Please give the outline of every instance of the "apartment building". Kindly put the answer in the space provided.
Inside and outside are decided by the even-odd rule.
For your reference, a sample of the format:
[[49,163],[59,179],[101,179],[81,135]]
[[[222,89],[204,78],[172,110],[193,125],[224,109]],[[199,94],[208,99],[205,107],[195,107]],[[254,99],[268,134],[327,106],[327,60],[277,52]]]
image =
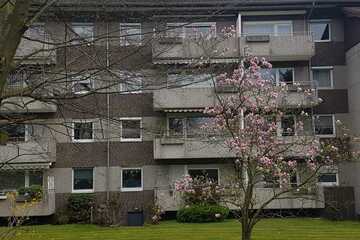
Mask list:
[[[274,84],[286,83],[290,91],[282,104],[286,109],[307,111],[313,119],[305,124],[305,131],[320,138],[337,138],[336,120],[344,122],[356,133],[360,133],[357,98],[360,51],[360,1],[301,0],[261,1],[169,1],[158,3],[143,0],[130,2],[124,5],[115,1],[107,1],[102,4],[90,1],[76,3],[64,0],[57,3],[26,33],[33,37],[48,40],[35,42],[23,39],[17,54],[19,59],[35,49],[49,49],[24,60],[24,70],[11,76],[8,87],[20,88],[32,81],[43,79],[51,83],[51,90],[44,88],[41,92],[56,96],[64,92],[74,97],[62,98],[55,102],[34,101],[23,97],[11,98],[20,105],[3,106],[0,113],[31,116],[31,124],[6,125],[9,141],[0,147],[0,160],[5,162],[12,158],[0,171],[0,189],[5,192],[24,186],[42,185],[45,193],[41,202],[25,214],[32,216],[49,216],[65,208],[69,195],[79,193],[94,193],[98,204],[114,198],[120,203],[119,222],[126,223],[126,213],[140,208],[148,215],[154,202],[167,212],[177,211],[180,201],[174,191],[174,181],[186,174],[194,176],[206,174],[219,183],[224,182],[233,170],[234,155],[221,144],[211,144],[201,138],[200,127],[209,119],[202,113],[206,107],[213,106],[217,99],[210,75],[232,67],[247,54],[266,57],[273,65],[273,70],[266,73],[274,79]],[[342,164],[337,170],[324,171],[319,178],[319,196],[324,186],[353,186],[355,190],[356,210],[360,214],[359,163]],[[282,199],[269,204],[269,209],[324,209],[324,201],[289,199]],[[278,123],[281,129],[294,129],[293,133],[282,132],[283,136],[296,134],[297,114],[289,114]],[[10,215],[10,202],[3,193],[0,197],[0,218]],[[191,41],[191,36],[195,32],[208,36],[202,46]],[[256,190],[264,198],[273,192],[265,183]],[[295,90],[299,87],[316,89],[310,97]],[[196,68],[193,63],[206,63],[210,60],[211,71]],[[222,28],[235,28],[234,36],[224,38]],[[295,184],[302,180],[297,175],[291,182]],[[60,44],[54,49],[47,41]],[[218,42],[210,48],[205,47],[213,41]],[[294,153],[294,158],[302,158],[301,153]],[[25,109],[20,106],[24,102],[28,103]],[[71,84],[66,83],[65,79],[71,79]]]

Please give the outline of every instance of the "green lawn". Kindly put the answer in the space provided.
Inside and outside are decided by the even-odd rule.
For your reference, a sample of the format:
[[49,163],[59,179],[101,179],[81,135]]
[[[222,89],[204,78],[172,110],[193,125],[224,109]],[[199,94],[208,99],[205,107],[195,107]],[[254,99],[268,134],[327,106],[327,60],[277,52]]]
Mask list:
[[[35,240],[60,240],[64,239],[75,240],[115,240],[119,239],[128,240],[203,240],[231,240],[240,239],[240,225],[234,220],[228,220],[222,223],[198,224],[181,224],[174,221],[166,221],[157,226],[148,225],[144,227],[123,227],[109,228],[90,225],[66,225],[56,226],[48,225],[25,227],[18,233],[18,239],[24,240],[28,239]],[[254,234],[254,239],[259,240],[283,240],[287,239],[296,240],[337,240],[341,239],[348,240],[360,240],[360,222],[334,222],[318,219],[305,219],[266,219],[262,221],[256,226]],[[1,232],[5,228],[0,228]]]

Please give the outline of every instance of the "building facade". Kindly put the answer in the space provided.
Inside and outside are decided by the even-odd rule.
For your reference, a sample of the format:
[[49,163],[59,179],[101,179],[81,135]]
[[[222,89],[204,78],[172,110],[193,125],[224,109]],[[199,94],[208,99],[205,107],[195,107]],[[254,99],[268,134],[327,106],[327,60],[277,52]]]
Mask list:
[[[20,59],[37,49],[44,50],[23,60],[22,69],[9,79],[9,91],[20,88],[38,81],[47,81],[41,93],[51,94],[52,100],[47,102],[21,97],[10,98],[20,104],[2,104],[1,115],[16,114],[29,117],[26,124],[7,124],[8,141],[0,147],[0,160],[7,163],[0,171],[0,187],[4,192],[24,186],[42,185],[45,193],[41,203],[26,213],[31,216],[49,216],[66,207],[68,196],[78,193],[94,193],[98,204],[114,199],[120,203],[118,217],[120,222],[126,223],[126,213],[135,209],[142,209],[149,216],[153,204],[157,204],[165,211],[176,211],[181,203],[174,191],[174,182],[186,174],[194,176],[206,173],[221,184],[233,173],[234,155],[220,144],[210,144],[201,137],[201,125],[208,120],[202,110],[217,103],[211,75],[233,67],[247,54],[266,57],[273,65],[273,71],[267,72],[274,80],[274,84],[286,83],[290,91],[281,104],[287,109],[307,111],[312,119],[305,123],[305,131],[320,138],[336,138],[338,130],[335,123],[339,120],[350,127],[354,133],[360,133],[357,92],[359,87],[360,41],[360,1],[215,1],[199,1],[186,2],[170,1],[159,4],[148,1],[134,1],[124,6],[113,0],[105,3],[60,1],[25,34],[41,41],[23,40],[16,55]],[[359,163],[343,163],[337,170],[324,171],[319,179],[317,194],[321,197],[323,186],[353,186],[355,191],[356,213],[360,213]],[[324,201],[285,199],[274,201],[268,209],[324,209]],[[285,138],[295,134],[298,115],[290,114],[279,121],[279,128],[295,130],[291,133],[279,132]],[[4,193],[0,201],[0,217],[10,216],[10,204]],[[265,183],[256,189],[261,200],[273,192]],[[202,45],[193,42],[191,38],[194,33],[206,36]],[[299,88],[315,89],[309,97],[295,90]],[[235,33],[230,37],[224,37],[224,29],[233,28]],[[295,184],[301,182],[301,175],[292,180]],[[210,68],[198,68],[199,64],[208,64]],[[295,153],[293,157],[302,158],[301,153]]]

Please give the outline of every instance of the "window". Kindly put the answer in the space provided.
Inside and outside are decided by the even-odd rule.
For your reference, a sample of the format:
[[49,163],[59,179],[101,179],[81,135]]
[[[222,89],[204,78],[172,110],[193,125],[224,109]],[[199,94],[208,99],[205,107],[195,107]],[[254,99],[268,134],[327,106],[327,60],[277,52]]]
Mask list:
[[77,76],[71,78],[73,91],[76,94],[84,94],[88,93],[93,89],[93,85],[92,80],[90,76]]
[[171,136],[184,136],[184,119],[182,118],[169,117],[168,120],[168,135]]
[[288,115],[290,116],[286,116],[282,117],[281,122],[281,128],[282,136],[294,136],[296,132],[296,119],[294,115]]
[[296,188],[299,184],[299,180],[298,182],[299,177],[297,172],[293,172],[290,176],[290,185],[292,188]]
[[323,186],[334,186],[338,185],[338,174],[336,173],[321,173],[318,177],[318,183]]
[[212,182],[219,183],[219,170],[217,169],[188,169],[188,174],[193,178],[205,178]]
[[123,46],[136,45],[140,45],[142,40],[141,23],[120,23],[120,45]]
[[40,171],[18,171],[10,170],[5,172],[5,171],[0,173],[0,191],[15,191],[20,188],[23,187],[27,187],[35,185],[43,186],[43,173]]
[[94,24],[92,23],[73,23],[72,26],[72,30],[75,35],[75,43],[79,43],[81,41],[92,41],[94,38]]
[[141,118],[122,118],[121,121],[121,141],[142,141],[142,123]]
[[332,89],[333,87],[333,67],[313,67],[312,70],[312,77],[315,84],[318,89]]
[[7,135],[8,139],[8,141],[13,142],[23,142],[27,140],[26,126],[23,124],[4,124],[0,125],[0,133],[3,133]]
[[143,189],[143,173],[141,168],[124,168],[123,170],[122,168],[121,185],[121,190],[124,191],[142,191]]
[[310,23],[310,32],[312,35],[315,42],[326,42],[331,41],[331,26],[329,21],[323,20],[315,21],[317,20],[315,20]]
[[120,71],[119,75],[118,75],[120,83],[120,92],[123,93],[140,93],[142,90],[143,86],[144,78],[143,74],[139,73],[135,73],[127,71]]
[[167,23],[167,35],[170,37],[179,37],[183,38],[196,37],[202,36],[201,37],[211,38],[216,36],[216,23],[214,22],[199,22],[197,23]]
[[330,136],[335,136],[335,116],[333,115],[315,115],[314,118],[314,124],[315,130],[314,130],[316,135],[329,137]]
[[74,168],[73,171],[73,192],[93,192],[94,190],[94,169],[92,168]]
[[73,123],[73,141],[78,142],[83,142],[92,141],[94,137],[94,135],[93,122],[91,121],[83,120],[81,121],[77,121]]
[[209,88],[213,87],[213,80],[211,75],[209,74],[188,75],[180,74],[168,74],[167,80],[167,84],[168,88],[182,87],[183,88]]
[[28,79],[29,76],[27,75],[26,71],[20,71],[18,72],[9,74],[8,79],[7,77],[7,82],[8,86],[13,87],[25,87],[27,85]]
[[260,71],[263,79],[272,81],[273,83],[277,85],[282,85],[280,84],[284,83],[288,85],[292,85],[294,83],[295,79],[295,73],[294,68],[274,68],[270,69],[261,69]]
[[[200,129],[206,124],[212,124],[213,122],[211,117],[202,117],[198,116],[200,117],[186,117],[188,118],[180,117],[168,117],[168,134],[169,136],[180,137],[185,137],[189,138],[194,137],[198,137],[204,134],[204,130]],[[208,132],[205,134],[213,134],[212,132]]]
[[286,21],[282,22],[244,22],[243,27],[243,34],[246,35],[273,35],[275,36],[292,35],[292,22]]

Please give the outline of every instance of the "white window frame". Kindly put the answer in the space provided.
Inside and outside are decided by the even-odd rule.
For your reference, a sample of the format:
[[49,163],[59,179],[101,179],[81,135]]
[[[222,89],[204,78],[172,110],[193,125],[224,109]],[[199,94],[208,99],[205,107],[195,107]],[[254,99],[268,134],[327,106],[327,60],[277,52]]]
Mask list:
[[218,176],[217,183],[220,184],[220,168],[216,167],[187,167],[186,170],[186,174],[190,176],[189,171],[190,170],[217,170]]
[[[120,44],[120,46],[141,46],[142,44],[143,39],[142,32],[142,24],[140,23],[130,23],[124,22],[119,24]],[[126,40],[126,36],[122,36],[124,29],[123,31],[123,26],[135,26],[139,27],[140,31],[139,36],[139,42],[135,43],[130,43]]]
[[[243,22],[241,27],[242,31],[244,31],[245,25],[251,25],[268,24],[273,24],[274,30],[273,34],[268,34],[271,36],[293,36],[294,32],[293,31],[293,21],[289,20],[289,21],[284,20],[286,21],[245,21]],[[278,32],[278,26],[281,25],[290,25],[291,30],[289,35],[279,35]],[[243,36],[248,36],[243,32],[241,32],[242,37]],[[253,35],[254,37],[253,33],[249,35]],[[254,35],[258,35],[259,34],[257,34]]]
[[179,36],[176,36],[184,39],[188,37],[190,37],[186,35],[186,28],[188,28],[200,26],[205,26],[214,27],[214,36],[210,36],[213,37],[211,38],[216,37],[217,33],[216,28],[217,30],[216,22],[198,22],[188,23],[182,22],[184,23],[174,22],[168,22],[166,25],[166,31],[169,36],[171,32],[174,28],[178,28],[180,32]]
[[[120,173],[121,181],[121,192],[134,192],[143,191],[144,181],[144,172],[142,167],[128,167],[126,168],[121,168],[121,175]],[[131,187],[123,187],[123,171],[126,170],[141,170],[141,187],[129,188]]]
[[[142,142],[143,140],[143,121],[141,117],[122,117],[124,118],[120,118],[120,141],[123,142]],[[140,121],[140,138],[123,138],[123,120],[138,121]]]
[[[73,120],[71,124],[72,130],[72,142],[90,142],[94,142],[95,138],[94,130],[95,128],[94,123],[95,125],[95,120],[90,119],[86,119],[82,120],[76,119],[77,120]],[[90,139],[75,139],[75,123],[92,123],[92,138]]]
[[314,70],[329,70],[330,72],[330,87],[320,87],[316,86],[317,89],[324,89],[324,90],[328,89],[332,89],[334,88],[334,84],[333,75],[334,67],[332,66],[313,66],[315,67],[311,67],[311,81],[315,84],[317,84],[317,82],[315,82],[313,71]]
[[309,29],[309,33],[313,36],[312,30],[311,28],[311,24],[314,23],[327,23],[329,26],[329,39],[327,40],[317,40],[313,39],[315,43],[316,42],[331,42],[332,40],[332,27],[331,20],[329,19],[312,19],[314,20],[310,20],[309,23],[308,27]]
[[[84,168],[79,167],[75,167],[73,168],[72,169],[72,193],[93,193],[95,190],[95,167],[82,167]],[[74,170],[76,169],[92,169],[93,171],[93,178],[92,189],[84,189],[78,190],[80,189],[74,189]]]
[[[73,93],[77,95],[86,94],[90,92],[94,89],[94,82],[91,76],[84,76],[84,80],[82,76],[74,76],[76,77],[71,77],[72,91]],[[91,90],[90,91],[86,90],[76,91],[75,88],[75,84],[80,83],[82,82],[89,82]]]
[[[316,136],[322,138],[332,138],[336,137],[336,123],[335,114],[316,114],[314,115],[313,116],[313,130]],[[324,134],[326,135],[316,134],[315,128],[316,129],[315,123],[316,119],[316,117],[323,117],[321,116],[326,117],[332,117],[333,127],[333,134]]]
[[325,166],[321,168],[319,172],[319,176],[325,174],[335,174],[336,176],[336,182],[321,182],[317,181],[317,185],[320,186],[326,187],[331,186],[338,186],[339,184],[339,174],[338,167],[336,166]]
[[[76,41],[75,39],[74,43],[76,44],[80,41],[92,41],[94,40],[95,24],[92,22],[74,22],[72,23],[71,24],[71,29],[73,35],[74,33]],[[83,27],[81,26],[86,27],[90,27],[92,28],[91,37],[86,39],[80,38],[82,37],[78,35],[74,29],[74,27]],[[77,39],[78,38],[80,39]]]

